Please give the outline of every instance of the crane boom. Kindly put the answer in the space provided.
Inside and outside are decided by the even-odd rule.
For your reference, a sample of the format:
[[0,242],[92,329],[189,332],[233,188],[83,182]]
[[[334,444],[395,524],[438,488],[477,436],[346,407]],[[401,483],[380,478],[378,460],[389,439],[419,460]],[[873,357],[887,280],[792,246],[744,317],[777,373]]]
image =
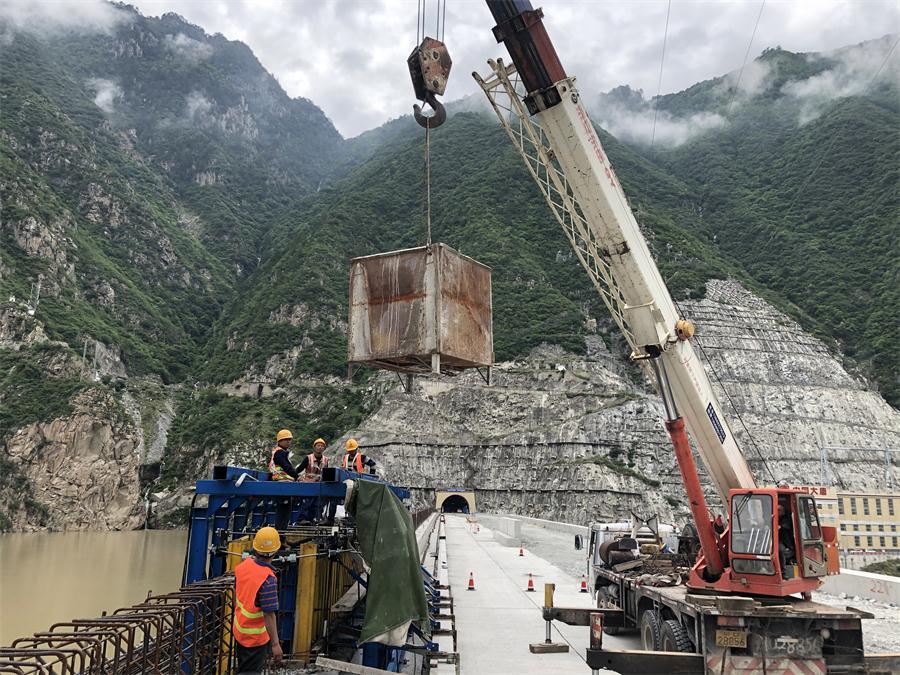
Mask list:
[[581,100],[574,78],[566,75],[542,24],[542,11],[532,9],[528,0],[487,1],[498,25],[494,29],[495,38],[506,43],[515,65],[490,61],[494,75],[485,80],[475,75],[577,254],[638,359],[657,358],[671,388],[671,401],[663,396],[671,420],[680,413],[712,480],[725,500],[732,488],[754,489],[755,480],[726,420],[704,368],[689,339],[692,329],[681,317],[662,278],[625,195]]

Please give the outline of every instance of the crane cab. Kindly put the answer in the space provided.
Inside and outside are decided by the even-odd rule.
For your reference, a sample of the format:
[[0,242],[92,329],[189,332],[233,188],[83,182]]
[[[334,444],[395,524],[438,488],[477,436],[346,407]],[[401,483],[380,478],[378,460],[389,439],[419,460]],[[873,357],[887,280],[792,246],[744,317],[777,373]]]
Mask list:
[[754,489],[734,489],[729,492],[729,526],[719,537],[719,549],[725,568],[723,573],[717,580],[706,580],[705,575],[706,560],[702,554],[692,569],[688,584],[691,588],[781,597],[795,594],[806,594],[820,587],[823,576],[837,571],[837,528],[821,526],[814,496],[792,488],[759,488]]

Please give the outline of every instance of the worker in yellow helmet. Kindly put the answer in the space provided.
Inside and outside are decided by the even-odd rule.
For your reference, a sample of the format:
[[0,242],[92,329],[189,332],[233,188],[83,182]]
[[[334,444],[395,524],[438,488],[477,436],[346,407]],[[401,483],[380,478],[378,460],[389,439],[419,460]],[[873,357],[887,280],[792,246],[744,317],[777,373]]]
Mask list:
[[[323,438],[317,438],[313,444],[313,450],[297,467],[300,474],[299,480],[303,482],[320,482],[322,478],[322,472],[328,465],[328,458],[323,454],[327,444]],[[315,522],[319,520],[322,514],[322,506],[320,497],[307,497],[302,501],[300,510],[302,522]]]
[[345,470],[360,473],[364,472],[364,466],[368,466],[370,470],[369,472],[374,474],[375,461],[360,452],[359,448],[359,444],[356,439],[351,438],[346,441],[345,446],[346,453],[344,457],[342,466]]
[[236,648],[237,666],[236,672],[262,672],[267,652],[271,651],[275,664],[279,665],[283,659],[283,652],[277,632],[278,593],[277,580],[272,564],[272,559],[281,547],[280,535],[274,527],[263,527],[256,534],[253,541],[253,554],[235,567],[235,612],[232,625]]
[[[276,445],[272,448],[268,464],[268,470],[273,481],[295,481],[300,476],[292,464],[290,456],[290,450],[293,440],[292,432],[287,429],[282,429],[276,433]],[[280,497],[277,502],[275,527],[280,530],[287,528],[292,510],[292,502],[290,497]]]

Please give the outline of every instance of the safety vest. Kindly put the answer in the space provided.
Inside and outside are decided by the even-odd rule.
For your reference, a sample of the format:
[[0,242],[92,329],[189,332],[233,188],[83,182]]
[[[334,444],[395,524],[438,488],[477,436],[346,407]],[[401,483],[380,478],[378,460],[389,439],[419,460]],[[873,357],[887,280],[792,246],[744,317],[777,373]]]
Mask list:
[[303,482],[316,482],[320,480],[323,469],[327,467],[328,462],[327,458],[323,454],[318,464],[316,462],[316,455],[312,452],[307,458],[307,463],[304,474],[302,478]]
[[[363,467],[362,454],[356,451],[354,460],[355,468],[356,473],[363,473]],[[343,469],[348,470],[349,463],[350,457],[349,453],[344,455],[343,462]]]
[[272,480],[277,481],[291,481],[294,479],[279,466],[275,462],[275,453],[284,449],[276,445],[272,450],[268,465],[268,469],[272,476]]
[[263,583],[270,576],[275,576],[271,568],[259,564],[250,557],[241,562],[234,570],[235,580],[235,611],[233,623],[233,633],[236,640],[245,647],[251,648],[264,645],[270,641],[265,625],[264,613],[256,603],[257,594]]

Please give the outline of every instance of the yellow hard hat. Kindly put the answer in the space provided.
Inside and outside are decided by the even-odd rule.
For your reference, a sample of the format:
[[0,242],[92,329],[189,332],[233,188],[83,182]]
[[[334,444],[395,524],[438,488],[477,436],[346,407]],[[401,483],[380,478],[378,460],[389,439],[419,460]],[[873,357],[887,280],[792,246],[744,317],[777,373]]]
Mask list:
[[359,448],[359,444],[355,439],[351,438],[346,441],[345,446],[347,452],[351,452]]
[[317,438],[314,442],[313,444],[314,448],[315,446],[320,444],[324,445],[328,445],[327,444],[325,440],[321,438]]
[[254,537],[253,544],[253,548],[258,552],[264,554],[269,554],[277,552],[281,547],[280,537],[278,531],[272,527],[268,526],[260,529]]
[[292,439],[293,437],[291,432],[287,429],[283,429],[278,431],[276,437],[276,443],[286,439]]

